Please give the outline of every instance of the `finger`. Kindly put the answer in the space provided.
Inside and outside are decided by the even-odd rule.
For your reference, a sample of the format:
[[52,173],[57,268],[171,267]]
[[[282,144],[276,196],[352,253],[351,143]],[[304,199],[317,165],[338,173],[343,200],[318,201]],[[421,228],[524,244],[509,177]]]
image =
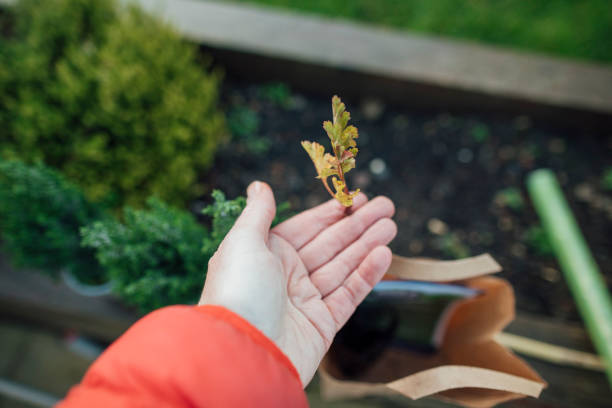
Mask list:
[[232,228],[230,234],[238,231],[255,234],[257,236],[267,240],[269,230],[276,213],[276,206],[273,193],[268,184],[256,180],[247,187],[247,204]]
[[[298,250],[309,242],[323,230],[344,217],[346,207],[342,206],[336,199],[332,199],[311,209],[305,211],[291,218],[276,226],[273,230],[275,234],[283,238]],[[352,209],[354,211],[361,207],[367,202],[367,198],[365,194],[361,193],[354,198]]]
[[311,241],[299,250],[300,257],[309,272],[313,271],[330,261],[339,253],[360,237],[369,227],[381,218],[388,218],[392,216],[394,212],[394,205],[388,198],[380,196],[370,201],[351,215],[342,219],[324,230]]
[[354,272],[349,275],[342,285],[323,299],[331,313],[336,325],[336,330],[339,330],[346,323],[357,307],[363,300],[371,290],[380,280],[391,264],[392,256],[391,250],[387,247],[381,246],[373,250],[364,260]]
[[311,275],[311,280],[322,296],[323,298],[339,287],[345,280],[351,272],[355,270],[371,251],[382,245],[387,245],[395,236],[397,232],[397,227],[394,221],[388,218],[384,218],[379,220],[368,229],[358,240],[354,242],[337,256],[329,262],[313,272]]

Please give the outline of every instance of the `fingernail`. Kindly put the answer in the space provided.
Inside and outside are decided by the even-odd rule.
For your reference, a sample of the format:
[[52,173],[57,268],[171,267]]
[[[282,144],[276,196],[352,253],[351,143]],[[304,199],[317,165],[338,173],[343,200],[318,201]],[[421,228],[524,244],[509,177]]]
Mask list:
[[254,196],[255,196],[261,191],[262,183],[258,181],[254,181],[256,182],[251,183],[248,188],[247,191],[247,203],[249,199],[250,198]]

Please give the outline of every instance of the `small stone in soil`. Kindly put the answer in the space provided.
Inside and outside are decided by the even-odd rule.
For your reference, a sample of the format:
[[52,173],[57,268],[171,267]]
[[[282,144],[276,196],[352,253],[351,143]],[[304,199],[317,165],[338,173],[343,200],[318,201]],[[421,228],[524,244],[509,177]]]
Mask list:
[[525,257],[527,251],[526,247],[522,244],[518,243],[516,243],[511,246],[511,253],[516,257],[522,259]]
[[443,181],[434,184],[431,189],[430,196],[432,200],[438,201],[442,199],[452,193],[454,189],[452,183],[447,181]]
[[365,171],[358,171],[353,175],[352,180],[356,188],[359,188],[363,190],[367,188],[370,184],[371,182],[371,178],[369,174]]
[[407,208],[403,207],[399,207],[396,212],[395,217],[396,220],[399,221],[403,221],[408,219],[410,214]]
[[551,153],[558,154],[564,153],[566,149],[566,145],[564,140],[560,138],[555,138],[551,140],[550,140],[548,144],[548,149]]
[[507,146],[502,146],[498,151],[498,155],[499,159],[506,161],[510,160],[514,158],[516,153],[516,149],[513,146],[509,145],[505,145]]
[[586,183],[581,183],[575,187],[574,192],[575,196],[580,200],[588,202],[593,199],[594,195],[594,191],[591,186]]
[[295,111],[301,111],[305,109],[307,105],[307,99],[300,95],[292,95],[289,101],[289,109]]
[[516,130],[523,131],[529,129],[531,126],[531,120],[528,116],[522,115],[515,118],[514,122],[514,126]]
[[470,163],[473,159],[473,153],[470,149],[466,148],[462,148],[458,151],[457,155],[457,158],[459,162],[466,164]]
[[512,218],[508,217],[501,217],[498,221],[498,226],[501,231],[508,231],[512,230],[513,226]]
[[296,194],[292,195],[288,198],[288,199],[291,209],[297,209],[301,208],[302,201],[299,195],[294,195]]
[[303,187],[304,181],[303,183],[303,178],[298,175],[297,173],[293,172],[292,172],[288,174],[287,179],[288,184],[290,189],[294,191],[297,190],[301,190]]
[[424,247],[422,241],[418,240],[411,240],[409,244],[409,249],[412,254],[419,254],[423,251]]
[[484,232],[480,234],[481,242],[483,245],[487,246],[491,246],[495,241],[494,236],[492,233],[488,232]]
[[443,235],[448,232],[448,228],[447,224],[440,220],[436,218],[431,218],[433,219],[428,220],[427,225],[428,230],[433,234],[438,235]]
[[375,121],[379,119],[383,113],[385,108],[384,104],[380,100],[374,99],[367,99],[363,101],[361,108],[364,116],[367,120],[371,121]]
[[318,195],[314,194],[309,194],[304,201],[305,201],[305,208],[311,208],[316,206],[322,203],[323,201]]
[[437,126],[435,122],[433,121],[429,121],[424,123],[423,127],[423,131],[426,137],[427,136],[431,136],[435,135],[437,130]]
[[446,154],[447,150],[447,145],[441,142],[437,142],[432,145],[432,153],[437,156],[438,156]]
[[444,113],[439,115],[438,114],[437,121],[441,128],[447,128],[451,126],[453,123],[453,118],[450,114]]
[[481,242],[481,238],[479,233],[476,231],[471,231],[470,233],[469,231],[468,237],[470,244],[477,245]]
[[555,282],[559,281],[560,277],[560,272],[557,270],[553,268],[549,267],[546,267],[541,270],[541,277],[545,280],[551,282]]
[[379,177],[383,177],[386,175],[387,171],[387,166],[384,160],[383,160],[379,158],[376,158],[370,161],[369,168],[370,172],[375,176]]
[[400,114],[395,116],[392,122],[394,128],[398,130],[404,130],[408,128],[409,124],[410,123],[408,119],[405,115]]

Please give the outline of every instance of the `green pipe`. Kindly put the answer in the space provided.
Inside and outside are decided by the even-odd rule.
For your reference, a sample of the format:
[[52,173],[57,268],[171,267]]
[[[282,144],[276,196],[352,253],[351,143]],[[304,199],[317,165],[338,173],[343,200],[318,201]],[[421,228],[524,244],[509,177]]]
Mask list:
[[612,301],[608,292],[605,282],[570,209],[553,172],[546,169],[541,169],[533,172],[528,176],[527,187],[532,200],[572,293],[585,324],[597,351],[602,357],[606,366],[609,383],[612,387]]

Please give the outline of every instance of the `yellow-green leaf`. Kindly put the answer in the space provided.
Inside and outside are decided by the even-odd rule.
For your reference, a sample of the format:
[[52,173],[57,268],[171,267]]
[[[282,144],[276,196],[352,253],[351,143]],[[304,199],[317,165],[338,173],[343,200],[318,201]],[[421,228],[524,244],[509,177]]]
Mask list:
[[352,157],[344,160],[341,165],[342,170],[344,174],[345,174],[355,167],[355,159]]
[[340,203],[346,207],[352,206],[353,202],[353,198],[359,193],[359,189],[351,193],[347,193],[344,191],[346,184],[338,179],[334,177],[332,181],[335,191],[335,197]]
[[333,175],[338,175],[337,166],[335,165],[336,159],[328,153],[325,153],[324,147],[316,142],[302,141],[302,145],[309,155],[315,166],[318,176],[316,177],[324,180]]

